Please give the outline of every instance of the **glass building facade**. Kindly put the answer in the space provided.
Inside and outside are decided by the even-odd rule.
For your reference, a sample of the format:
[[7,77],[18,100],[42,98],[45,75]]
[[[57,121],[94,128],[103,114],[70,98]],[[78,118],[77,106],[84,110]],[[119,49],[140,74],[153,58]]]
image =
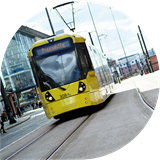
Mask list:
[[23,90],[23,89],[36,85],[35,82],[27,56],[29,50],[35,41],[34,37],[33,37],[19,33],[18,31],[13,37],[10,42],[8,46],[4,55],[3,61],[2,63],[1,70],[6,87],[11,87],[13,91],[15,90],[16,86],[21,86],[18,88]]
[[[48,37],[48,35],[30,28],[25,26],[21,26],[12,38],[8,46],[4,55],[1,67],[1,77],[3,84],[7,91],[7,92],[14,93],[15,91],[19,91],[21,92],[21,96],[19,99],[20,105],[21,107],[25,106],[35,100],[37,100],[36,82],[35,81],[27,55],[29,51],[29,50],[35,42],[35,41]],[[17,102],[11,107],[15,107],[14,105],[17,105]]]

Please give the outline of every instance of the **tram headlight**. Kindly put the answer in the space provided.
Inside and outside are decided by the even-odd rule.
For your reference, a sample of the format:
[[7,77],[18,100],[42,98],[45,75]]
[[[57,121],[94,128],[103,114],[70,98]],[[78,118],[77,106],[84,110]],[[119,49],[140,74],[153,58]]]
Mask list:
[[79,90],[80,91],[82,92],[83,91],[83,87],[80,87]]
[[55,100],[49,92],[46,92],[45,96],[46,100],[50,102],[55,101]]
[[84,83],[83,82],[79,82],[79,86],[78,93],[81,93],[85,91],[86,87]]

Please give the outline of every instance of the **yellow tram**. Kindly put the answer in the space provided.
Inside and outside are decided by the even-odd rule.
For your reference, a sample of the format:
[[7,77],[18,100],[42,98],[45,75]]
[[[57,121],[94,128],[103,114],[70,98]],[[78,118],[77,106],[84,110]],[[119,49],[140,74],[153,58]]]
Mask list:
[[112,76],[106,60],[104,56],[95,48],[91,45],[87,46],[84,38],[78,35],[61,34],[61,35],[54,36],[35,42],[29,52],[28,56],[32,69],[37,85],[39,93],[46,116],[50,119],[51,117],[58,118],[64,113],[84,107],[101,104],[114,92],[114,85]]

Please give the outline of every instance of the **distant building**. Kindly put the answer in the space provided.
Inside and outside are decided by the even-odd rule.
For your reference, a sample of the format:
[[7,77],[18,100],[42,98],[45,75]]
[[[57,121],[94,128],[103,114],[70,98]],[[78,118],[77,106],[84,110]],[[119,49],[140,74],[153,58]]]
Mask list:
[[115,64],[116,66],[116,61],[108,58],[107,57],[107,61],[108,65],[110,68],[114,66]]
[[[1,114],[3,112],[4,104],[1,91],[0,92],[0,106]],[[0,76],[3,84],[5,87],[5,82],[3,77],[2,74],[1,67],[0,69]]]
[[141,67],[142,67],[140,62],[140,58],[139,54],[134,54],[132,55],[118,59],[118,66],[120,70],[121,75],[125,76],[124,75],[128,77],[130,75],[134,73],[137,73],[140,69],[141,71]]
[[151,62],[153,70],[155,71],[159,70],[159,66],[157,57],[158,56],[154,55],[150,57]]
[[111,59],[107,58],[107,62],[110,69],[115,83],[117,83],[117,77],[121,76],[120,75],[119,69],[116,63],[116,60],[114,60],[110,58]]
[[[159,70],[159,66],[157,57],[155,52],[153,48],[150,50],[148,50],[148,52],[151,62],[153,70],[155,71]],[[142,52],[140,55],[141,63],[142,61],[143,65],[147,67],[147,66],[144,54]]]

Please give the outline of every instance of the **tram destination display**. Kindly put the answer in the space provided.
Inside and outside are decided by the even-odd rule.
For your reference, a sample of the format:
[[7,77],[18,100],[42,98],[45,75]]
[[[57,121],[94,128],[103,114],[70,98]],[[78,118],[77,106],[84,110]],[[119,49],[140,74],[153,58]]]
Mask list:
[[40,56],[52,53],[59,51],[60,51],[71,48],[72,46],[70,42],[70,39],[68,38],[66,39],[54,42],[44,45],[43,46],[34,48],[33,53],[35,56]]

